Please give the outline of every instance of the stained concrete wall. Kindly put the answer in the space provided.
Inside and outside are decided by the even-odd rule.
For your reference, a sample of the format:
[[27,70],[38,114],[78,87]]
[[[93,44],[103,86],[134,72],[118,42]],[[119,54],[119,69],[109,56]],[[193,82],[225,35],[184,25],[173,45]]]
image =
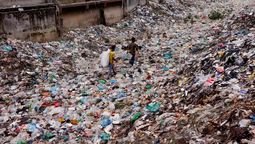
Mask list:
[[91,26],[100,23],[100,11],[97,9],[90,9],[86,10],[86,7],[74,7],[70,8],[66,8],[62,10],[61,18],[63,19],[63,28],[79,28]]
[[106,24],[109,26],[113,25],[122,20],[124,15],[124,14],[123,10],[122,5],[111,5],[105,8],[104,9]]
[[[106,7],[105,8],[103,4],[94,5],[96,6],[90,5],[88,10],[87,8],[86,10],[86,6],[82,6],[73,8],[63,8],[61,16],[63,20],[63,27],[66,28],[81,28],[100,24],[102,18],[100,14],[100,9],[104,9],[106,24],[108,25],[112,25],[118,22],[124,17],[124,13],[126,13],[134,9],[136,6],[141,5],[145,5],[147,2],[147,0],[125,0],[124,2],[124,6],[123,8],[122,2],[109,3],[108,2]],[[62,2],[78,1],[80,0],[59,0]]]
[[[0,35],[4,34],[9,38],[15,38],[23,40],[29,40],[37,42],[42,42],[55,40],[61,32],[58,28],[57,24],[59,20],[56,16],[56,7],[51,5],[50,7],[43,6],[38,10],[27,10],[20,12],[11,10],[11,12],[5,9],[4,11],[0,13]],[[112,25],[120,21],[123,17],[125,13],[130,11],[138,5],[142,5],[146,4],[147,0],[123,0],[124,3],[121,1],[106,3],[91,5],[88,7],[84,6],[68,7],[63,8],[60,15],[63,20],[63,28],[83,28],[91,26],[100,24],[102,20],[102,17],[100,13],[100,9],[104,10],[104,14],[105,20],[107,25]],[[56,0],[0,0],[0,7],[4,6],[8,7],[14,5],[28,6],[31,5],[37,5],[54,2]],[[79,2],[84,0],[59,0],[59,1],[68,3],[72,1],[73,2]],[[61,3],[59,6],[61,7]]]
[[105,8],[103,4],[99,4],[95,6],[94,5],[90,5],[89,9],[86,9],[86,6],[75,7],[73,8],[66,8],[62,9],[62,12],[61,17],[63,20],[63,27],[66,28],[82,28],[86,27],[100,24],[102,18],[100,14],[100,9],[103,9],[104,11],[105,18],[107,26],[108,25],[112,25],[120,21],[123,17],[123,10],[121,2],[117,2],[115,3],[108,3],[106,7]]
[[139,4],[139,0],[125,0],[125,5],[124,3],[125,7],[125,10],[124,8],[125,13],[126,13],[132,10],[133,9]]
[[133,10],[136,6],[141,5],[145,5],[146,4],[148,0],[125,0],[124,5],[124,12],[127,13]]
[[139,4],[141,5],[145,5],[147,2],[147,0],[139,0]]
[[15,38],[23,40],[28,40],[38,42],[43,42],[52,40],[57,39],[59,35],[57,30],[56,21],[55,11],[55,7],[50,7],[52,8],[46,8],[38,10],[31,10],[20,12],[6,12],[0,13],[0,35],[3,34],[8,38]]
[[41,4],[48,3],[53,3],[54,0],[0,0],[0,8],[3,7],[10,7],[14,5],[18,6],[19,4],[22,8],[22,6],[28,6]]

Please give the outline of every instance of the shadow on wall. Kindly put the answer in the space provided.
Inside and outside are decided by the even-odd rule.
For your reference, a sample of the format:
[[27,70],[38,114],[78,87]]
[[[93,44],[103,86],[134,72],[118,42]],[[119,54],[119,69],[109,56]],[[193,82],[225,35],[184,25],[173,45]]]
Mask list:
[[102,9],[100,9],[101,21],[100,25],[101,24],[106,25],[105,17],[104,14],[104,10]]
[[84,6],[65,8],[63,8],[62,11],[61,17],[63,20],[63,28],[84,28],[90,26],[101,24],[107,25],[110,26],[118,22],[122,19],[124,14],[123,13],[122,1],[119,2],[111,3],[106,4],[108,5],[106,6],[103,5],[105,4],[90,5],[88,10],[85,5]]
[[20,12],[10,12],[2,13],[1,12],[0,17],[2,20],[0,26],[0,34],[5,34],[7,38],[15,38],[23,40],[27,40],[34,41],[43,42],[56,39],[59,36],[56,24],[55,6],[50,8],[46,8],[38,10],[32,10]]
[[124,7],[126,8],[124,9],[125,13],[127,13],[134,9],[137,5],[145,5],[147,2],[147,0],[125,0]]

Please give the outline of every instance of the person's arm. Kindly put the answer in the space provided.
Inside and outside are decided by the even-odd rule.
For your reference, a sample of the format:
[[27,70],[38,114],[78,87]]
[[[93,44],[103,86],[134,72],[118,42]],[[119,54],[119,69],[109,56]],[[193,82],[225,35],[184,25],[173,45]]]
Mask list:
[[139,53],[138,49],[139,50],[137,43],[136,46],[136,51]]
[[129,45],[127,49],[127,55],[129,50]]

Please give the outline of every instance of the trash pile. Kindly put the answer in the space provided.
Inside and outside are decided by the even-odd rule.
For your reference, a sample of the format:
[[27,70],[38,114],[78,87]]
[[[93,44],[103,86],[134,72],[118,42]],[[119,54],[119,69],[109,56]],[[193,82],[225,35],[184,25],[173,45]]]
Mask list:
[[[1,38],[0,47],[1,52],[0,71],[0,127],[1,143],[21,144],[38,143],[84,143],[89,144],[112,143],[152,143],[156,144],[165,143],[189,144],[208,143],[255,143],[255,103],[253,99],[255,95],[254,81],[255,73],[255,43],[254,39],[255,5],[248,1],[237,1],[231,0],[222,2],[192,1],[181,1],[166,0],[161,4],[151,1],[145,6],[138,6],[125,18],[113,27],[100,25],[87,28],[73,29],[66,33],[57,41],[46,43],[34,43],[11,39],[5,40]],[[116,75],[111,75],[110,80],[105,79],[109,68],[101,66],[100,55],[112,45],[116,43],[115,56],[118,61],[115,63]],[[132,68],[129,64],[130,56],[126,52],[131,37],[136,37],[139,48],[135,58],[135,63]]]

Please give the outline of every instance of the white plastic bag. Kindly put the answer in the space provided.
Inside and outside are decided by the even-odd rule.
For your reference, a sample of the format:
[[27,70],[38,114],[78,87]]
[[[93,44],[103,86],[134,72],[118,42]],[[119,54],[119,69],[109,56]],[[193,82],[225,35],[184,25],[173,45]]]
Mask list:
[[104,68],[105,67],[109,66],[109,60],[110,52],[110,48],[109,50],[102,53],[101,56],[101,64]]

